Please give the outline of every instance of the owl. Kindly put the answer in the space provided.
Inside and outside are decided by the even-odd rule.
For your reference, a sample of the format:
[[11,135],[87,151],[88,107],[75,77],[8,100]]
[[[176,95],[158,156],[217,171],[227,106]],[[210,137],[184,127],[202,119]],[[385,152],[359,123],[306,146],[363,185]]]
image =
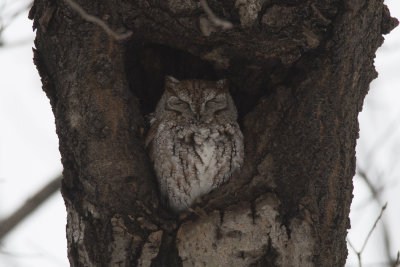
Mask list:
[[155,112],[150,115],[150,126],[145,142],[157,176],[162,201],[172,210],[177,213],[187,210],[197,198],[204,195],[217,188],[223,183],[229,180],[233,172],[239,170],[243,164],[244,154],[243,136],[237,121],[237,110],[228,89],[226,80],[213,81],[199,80],[186,80],[180,81],[168,75],[165,79],[165,87],[164,92],[156,107]]

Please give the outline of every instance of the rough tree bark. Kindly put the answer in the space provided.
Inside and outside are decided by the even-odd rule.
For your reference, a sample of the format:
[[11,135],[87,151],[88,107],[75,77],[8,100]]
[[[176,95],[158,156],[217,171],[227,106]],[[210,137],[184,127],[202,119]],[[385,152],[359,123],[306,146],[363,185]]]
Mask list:
[[[349,209],[352,198],[352,179],[355,169],[355,146],[358,135],[358,116],[371,80],[377,76],[373,63],[376,49],[383,43],[382,34],[388,34],[397,24],[381,0],[245,0],[207,1],[216,16],[232,22],[233,28],[225,31],[214,24],[208,17],[197,0],[138,0],[76,1],[86,12],[104,21],[116,32],[128,30],[134,32],[129,39],[117,41],[96,24],[87,21],[64,0],[35,0],[30,14],[37,32],[34,53],[34,59],[53,109],[64,169],[62,191],[68,214],[67,233],[69,261],[74,266],[344,266],[347,257],[346,236],[349,226]],[[195,212],[175,216],[159,205],[155,176],[144,147],[145,124],[144,116],[153,110],[161,94],[165,74],[180,78],[228,79],[239,113],[239,121],[245,137],[245,163],[242,171],[227,184],[207,196],[194,208]]]

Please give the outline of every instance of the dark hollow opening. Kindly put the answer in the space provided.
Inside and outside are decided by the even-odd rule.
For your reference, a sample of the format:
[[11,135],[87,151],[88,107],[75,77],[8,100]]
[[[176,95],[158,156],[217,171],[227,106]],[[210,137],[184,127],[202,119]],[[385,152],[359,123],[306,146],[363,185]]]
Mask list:
[[240,124],[243,118],[258,102],[260,98],[271,93],[273,89],[279,84],[284,83],[287,71],[278,59],[273,59],[254,61],[239,57],[230,60],[230,66],[226,69],[218,69],[213,62],[202,59],[185,51],[174,49],[164,45],[140,43],[136,42],[132,42],[128,47],[126,55],[126,72],[131,90],[139,99],[143,115],[146,115],[154,111],[155,107],[163,92],[164,82],[164,76],[170,75],[180,80],[189,79],[204,79],[209,80],[228,79],[229,83],[230,91],[238,109],[239,119]]

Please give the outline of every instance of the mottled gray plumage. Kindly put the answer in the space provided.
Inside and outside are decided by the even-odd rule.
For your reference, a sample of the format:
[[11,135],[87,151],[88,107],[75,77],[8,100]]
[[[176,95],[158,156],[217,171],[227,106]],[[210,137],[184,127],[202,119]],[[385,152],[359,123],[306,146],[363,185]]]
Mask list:
[[179,81],[172,77],[166,76],[165,90],[150,120],[151,126],[146,138],[146,144],[156,172],[162,198],[173,211],[178,212],[186,210],[198,197],[208,193],[228,180],[234,171],[239,169],[242,165],[244,152],[243,145],[243,137],[237,122],[237,112],[233,101],[229,93],[225,80],[216,81],[190,80]]

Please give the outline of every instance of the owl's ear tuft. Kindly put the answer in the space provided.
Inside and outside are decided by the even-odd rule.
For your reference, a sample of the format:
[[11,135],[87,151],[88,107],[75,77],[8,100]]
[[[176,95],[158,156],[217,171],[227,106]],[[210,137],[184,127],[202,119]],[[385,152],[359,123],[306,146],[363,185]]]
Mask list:
[[165,83],[166,85],[171,84],[179,83],[180,81],[172,76],[165,76]]
[[220,79],[222,80],[218,80],[216,83],[218,88],[223,89],[227,88],[228,84],[228,80],[226,79]]
[[164,84],[165,91],[168,91],[169,93],[176,94],[174,89],[176,86],[180,81],[175,78],[171,76],[165,76],[165,86]]

